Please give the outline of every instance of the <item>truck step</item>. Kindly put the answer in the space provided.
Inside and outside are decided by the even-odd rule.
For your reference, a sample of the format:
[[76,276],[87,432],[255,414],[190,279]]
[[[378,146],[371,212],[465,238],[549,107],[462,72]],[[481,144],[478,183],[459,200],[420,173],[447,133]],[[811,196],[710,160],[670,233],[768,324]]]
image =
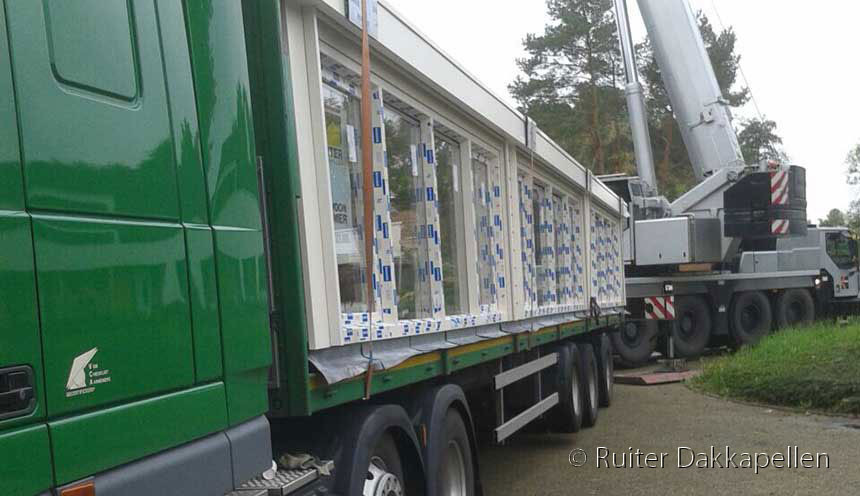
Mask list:
[[266,480],[261,477],[256,478],[248,481],[235,491],[226,496],[285,496],[311,483],[319,478],[319,471],[314,468],[304,470],[278,470],[275,476],[272,480]]

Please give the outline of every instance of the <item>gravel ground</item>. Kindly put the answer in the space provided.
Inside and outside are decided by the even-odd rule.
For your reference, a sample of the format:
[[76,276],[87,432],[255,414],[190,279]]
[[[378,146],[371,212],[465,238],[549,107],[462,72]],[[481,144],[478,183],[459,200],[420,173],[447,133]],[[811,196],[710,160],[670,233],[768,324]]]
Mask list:
[[[702,395],[681,384],[648,387],[616,385],[612,408],[601,410],[597,426],[572,435],[524,433],[516,436],[505,446],[481,445],[481,472],[486,496],[520,495],[624,494],[637,495],[693,495],[716,494],[754,495],[860,494],[860,420],[798,414],[730,402]],[[679,468],[678,448],[683,446],[709,453],[711,446],[724,453],[719,462],[726,466],[725,448],[737,453],[735,460],[740,465],[743,453],[786,453],[786,446],[797,446],[799,453],[828,453],[830,468],[815,469],[793,468],[764,468],[756,475],[753,468]],[[613,451],[619,457],[630,449],[665,454],[665,468],[596,468],[598,447],[606,447],[610,454],[605,458],[611,467]],[[569,462],[569,454],[576,449],[584,450],[588,458],[586,465],[575,469]],[[689,463],[691,455],[685,451],[680,457],[683,464]],[[646,467],[644,454],[639,465]]]

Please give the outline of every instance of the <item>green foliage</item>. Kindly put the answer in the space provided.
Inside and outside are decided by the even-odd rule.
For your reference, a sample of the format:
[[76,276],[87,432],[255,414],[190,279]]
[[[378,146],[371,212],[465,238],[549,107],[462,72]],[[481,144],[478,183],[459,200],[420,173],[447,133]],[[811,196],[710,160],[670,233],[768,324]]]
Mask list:
[[693,381],[694,386],[711,393],[743,400],[766,403],[796,408],[813,409],[846,414],[860,414],[860,349],[860,321],[855,321],[846,327],[838,327],[831,323],[821,323],[809,328],[784,331],[770,336],[754,347],[745,348],[732,355],[705,362],[704,373]]
[[847,226],[845,213],[838,209],[832,209],[830,211],[825,219],[819,219],[819,225],[823,227],[843,227]]
[[848,183],[852,185],[856,185],[860,184],[860,144],[858,144],[847,155],[845,163],[847,167]]
[[776,134],[777,125],[774,121],[765,119],[750,119],[742,121],[742,129],[738,135],[738,139],[742,149],[744,157],[747,163],[753,164],[758,163],[764,160],[773,160],[783,162],[787,161],[787,157],[780,146],[783,142],[782,138]]
[[[529,56],[517,61],[522,74],[508,87],[521,111],[535,120],[540,128],[572,155],[598,174],[636,171],[623,85],[625,81],[614,14],[611,0],[547,0],[550,21],[541,35],[529,34],[523,43]],[[650,44],[646,39],[637,49],[650,117],[652,144],[655,157],[657,177],[662,193],[673,199],[688,191],[696,180]],[[732,106],[744,106],[750,99],[749,89],[737,85],[740,57],[736,52],[737,37],[731,28],[716,33],[706,16],[699,13],[699,25],[723,95]],[[753,120],[742,123],[742,144],[751,164],[765,158],[784,158],[774,121]]]

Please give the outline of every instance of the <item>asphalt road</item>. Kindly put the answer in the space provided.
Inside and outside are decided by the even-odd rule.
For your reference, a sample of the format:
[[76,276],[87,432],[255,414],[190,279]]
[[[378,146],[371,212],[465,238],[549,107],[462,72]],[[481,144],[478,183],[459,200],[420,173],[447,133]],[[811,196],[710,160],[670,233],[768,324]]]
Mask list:
[[[860,419],[843,419],[791,413],[734,403],[701,395],[680,384],[647,387],[616,385],[613,406],[601,410],[597,426],[571,435],[529,433],[517,435],[505,446],[482,445],[480,459],[483,484],[486,496],[525,495],[692,495],[721,494],[744,495],[860,495]],[[719,464],[726,466],[726,446],[735,454],[734,463],[741,466],[744,453],[768,453],[772,461],[774,453],[785,453],[787,446],[798,446],[797,455],[827,453],[830,468],[824,468],[824,456],[817,457],[822,468],[762,468],[757,475],[754,468],[719,468]],[[644,454],[639,457],[638,464],[645,468],[611,468],[613,451],[621,464],[621,453],[629,453],[631,448],[659,457],[665,452],[663,468],[649,468]],[[723,454],[711,468],[678,468],[678,464],[686,465],[694,455],[682,450],[679,460],[678,447],[687,447],[710,456],[711,445]],[[583,449],[588,459],[583,467],[574,468],[569,461],[569,454],[576,449]],[[636,467],[638,461],[634,455],[631,463]],[[764,465],[765,457],[759,457],[759,465]],[[660,466],[651,457],[651,466]],[[775,457],[778,465],[788,465]],[[796,465],[804,462],[798,455]],[[583,456],[577,453],[576,460],[581,461]],[[608,449],[598,453],[599,446]]]

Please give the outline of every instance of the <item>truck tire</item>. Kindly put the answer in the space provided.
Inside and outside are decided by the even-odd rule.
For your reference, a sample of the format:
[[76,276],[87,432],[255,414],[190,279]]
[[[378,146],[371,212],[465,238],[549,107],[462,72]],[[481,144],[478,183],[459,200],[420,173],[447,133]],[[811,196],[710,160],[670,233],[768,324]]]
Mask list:
[[587,427],[591,427],[595,425],[597,421],[599,409],[599,393],[597,361],[595,357],[593,346],[589,343],[581,343],[577,345],[580,357],[578,370],[580,379],[583,410],[583,426]]
[[548,380],[553,381],[559,396],[559,404],[547,414],[547,425],[553,432],[568,433],[579,432],[582,426],[584,408],[582,390],[582,384],[579,371],[580,355],[577,346],[572,344],[564,344],[555,350],[558,354],[558,361],[556,367],[548,369]]
[[472,446],[465,424],[459,412],[455,408],[450,408],[445,417],[442,431],[438,433],[442,439],[442,443],[437,446],[440,463],[435,474],[431,474],[430,478],[436,478],[437,482],[435,494],[430,496],[447,496],[452,495],[475,496],[475,479]]
[[658,328],[656,321],[626,321],[617,332],[611,333],[610,338],[612,342],[612,347],[617,356],[618,365],[624,368],[636,368],[647,364],[657,345]]
[[773,323],[770,301],[765,293],[758,291],[742,292],[735,296],[731,309],[730,323],[732,336],[737,346],[742,346],[755,344],[769,333]]
[[604,408],[610,406],[612,398],[614,383],[614,363],[612,353],[612,347],[610,339],[606,334],[602,334],[595,339],[596,355],[597,359],[599,394],[599,406]]
[[676,357],[685,358],[692,358],[700,356],[707,346],[712,334],[712,319],[710,309],[705,298],[698,296],[685,296],[676,298],[676,317],[673,323],[671,336],[674,342],[674,349]]
[[777,301],[775,311],[776,324],[779,329],[783,329],[810,323],[815,320],[815,303],[812,296],[808,290],[804,289],[788,289],[781,294]]

